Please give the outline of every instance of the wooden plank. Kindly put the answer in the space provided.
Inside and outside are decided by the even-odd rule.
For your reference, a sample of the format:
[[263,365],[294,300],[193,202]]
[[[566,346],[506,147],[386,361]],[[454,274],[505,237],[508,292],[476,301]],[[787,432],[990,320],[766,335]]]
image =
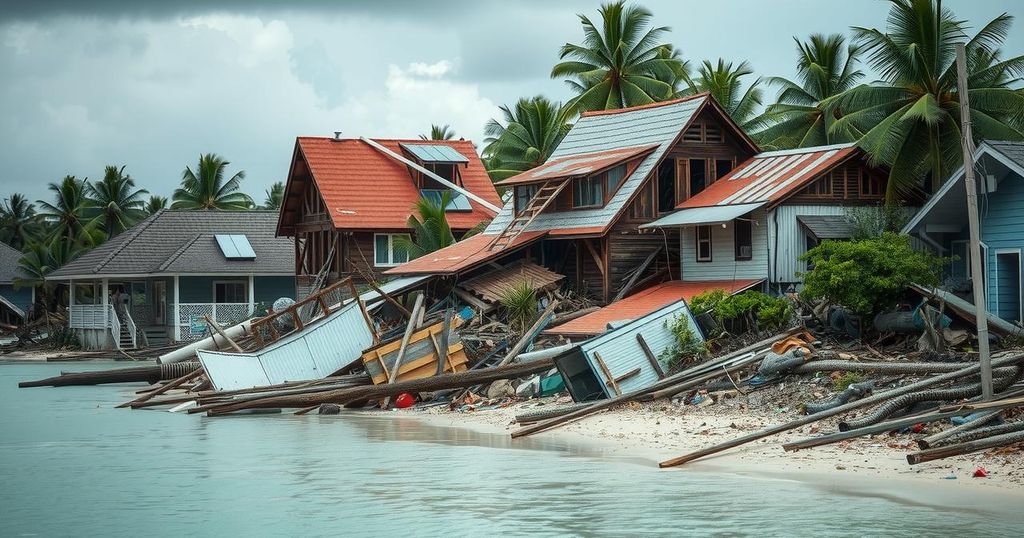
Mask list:
[[612,374],[606,363],[597,351],[594,352],[594,357],[600,368],[607,379],[606,384],[612,388],[615,396],[620,396],[622,393],[615,378]]
[[641,370],[640,366],[633,369],[613,379],[615,383],[620,383],[623,381],[627,380],[640,374]]
[[419,313],[423,306],[424,297],[421,293],[417,297],[409,320],[404,334],[400,344],[398,353],[393,364],[391,371],[389,372],[388,383],[394,383],[403,358],[411,337],[415,328]]
[[596,250],[593,246],[589,240],[583,239],[582,242],[583,242],[598,268],[601,275],[604,276],[606,272],[602,257]]
[[638,266],[629,280],[619,291],[614,297],[613,302],[622,299],[633,287],[641,275],[662,250],[662,247],[659,246],[656,250],[652,251],[644,261]]
[[204,318],[212,329],[219,335],[238,353],[244,353],[244,350],[232,339],[228,336],[215,320],[213,320],[210,316],[204,315]]
[[657,375],[659,380],[665,378],[666,374],[657,358],[653,353],[642,334],[638,332],[636,338],[645,356],[650,363]]

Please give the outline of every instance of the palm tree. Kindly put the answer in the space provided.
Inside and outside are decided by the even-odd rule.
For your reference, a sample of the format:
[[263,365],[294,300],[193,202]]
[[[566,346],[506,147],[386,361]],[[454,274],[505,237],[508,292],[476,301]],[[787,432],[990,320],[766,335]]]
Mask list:
[[53,282],[46,281],[45,277],[51,272],[70,262],[86,251],[89,247],[66,241],[48,241],[35,240],[27,242],[22,256],[18,261],[19,267],[23,270],[24,276],[14,278],[13,285],[18,288],[31,287],[40,291],[42,304],[46,305],[50,304],[55,286]]
[[760,127],[753,135],[765,149],[783,149],[855,142],[862,133],[852,130],[832,132],[832,126],[842,115],[841,109],[823,104],[825,100],[853,88],[865,74],[855,67],[859,60],[860,48],[854,44],[847,45],[844,35],[839,34],[812,34],[805,43],[795,38],[798,52],[797,81],[792,81],[782,77],[770,77],[767,84],[781,88],[775,104],[769,105],[763,114],[754,122]]
[[0,240],[18,250],[22,250],[28,241],[36,237],[40,230],[40,223],[33,204],[29,203],[27,198],[19,193],[14,193],[0,205]]
[[659,42],[668,27],[648,28],[653,13],[643,7],[626,5],[621,1],[605,4],[599,10],[602,20],[600,29],[585,15],[579,15],[584,31],[583,45],[567,43],[560,49],[560,58],[565,60],[552,67],[551,78],[566,77],[568,86],[578,95],[565,105],[574,113],[590,110],[611,109],[646,104],[671,98],[674,92],[672,82],[686,69],[670,46]]
[[253,203],[250,197],[240,191],[240,182],[245,176],[244,171],[240,171],[224,182],[225,169],[230,163],[216,154],[205,154],[200,156],[196,170],[186,167],[182,175],[181,186],[173,192],[172,209],[201,209],[244,210],[252,207]]
[[146,216],[144,196],[149,192],[144,189],[135,189],[135,184],[132,178],[124,173],[125,167],[106,166],[102,181],[88,185],[87,192],[91,209],[97,213],[95,217],[98,227],[104,231],[109,237],[113,237],[127,229]]
[[405,250],[410,260],[451,245],[456,242],[448,223],[445,209],[451,200],[449,192],[443,192],[439,205],[428,198],[420,198],[413,207],[416,213],[408,218],[407,225],[412,231],[411,238],[401,237],[395,239],[397,248]]
[[280,208],[282,202],[285,186],[283,182],[280,181],[273,183],[271,187],[265,191],[266,198],[261,208],[269,210],[276,210]]
[[51,225],[51,241],[65,244],[69,246],[87,243],[93,243],[97,241],[95,225],[90,217],[91,204],[87,196],[89,188],[86,180],[81,180],[69,175],[64,178],[61,183],[50,183],[48,189],[54,193],[55,199],[53,203],[41,200],[37,201],[41,209],[41,217]]
[[431,124],[431,129],[429,135],[423,134],[419,135],[420,140],[452,140],[455,136],[455,131],[447,124],[440,126],[435,124]]
[[680,92],[681,95],[690,95],[703,92],[710,93],[736,123],[748,130],[756,112],[762,103],[762,86],[760,77],[743,90],[743,78],[753,73],[751,66],[745,60],[734,68],[732,63],[719,58],[716,65],[707,60],[703,61],[695,77],[687,78],[687,88]]
[[[891,0],[887,31],[857,27],[853,28],[857,41],[868,55],[868,62],[881,76],[881,80],[857,86],[825,101],[826,106],[838,106],[848,112],[832,125],[832,132],[861,131],[865,133],[859,143],[869,153],[873,164],[884,164],[890,168],[887,197],[892,200],[915,190],[928,178],[932,190],[936,189],[962,161],[959,98],[955,60],[955,43],[966,40],[965,24],[933,0]],[[1019,88],[1024,66],[1024,55],[1002,60],[999,50],[1012,24],[1012,17],[1004,13],[991,21],[966,42],[969,99],[975,139],[1024,139],[1024,94]]]
[[512,109],[507,105],[500,107],[503,117],[504,125],[496,119],[491,119],[485,126],[484,154],[492,180],[504,179],[537,166],[545,162],[570,129],[565,113],[558,103],[553,103],[541,95],[529,99],[521,98]]
[[152,194],[146,203],[144,211],[147,215],[151,215],[163,209],[167,208],[168,202],[167,197]]

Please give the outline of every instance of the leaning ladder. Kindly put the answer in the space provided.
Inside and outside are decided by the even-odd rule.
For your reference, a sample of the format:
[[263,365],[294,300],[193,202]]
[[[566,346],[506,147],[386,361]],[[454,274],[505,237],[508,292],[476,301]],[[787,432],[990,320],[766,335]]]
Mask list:
[[522,234],[529,225],[539,215],[554,201],[557,196],[571,180],[564,179],[562,180],[545,182],[530,200],[524,209],[517,213],[509,223],[488,246],[488,250],[502,250],[511,244],[518,236]]

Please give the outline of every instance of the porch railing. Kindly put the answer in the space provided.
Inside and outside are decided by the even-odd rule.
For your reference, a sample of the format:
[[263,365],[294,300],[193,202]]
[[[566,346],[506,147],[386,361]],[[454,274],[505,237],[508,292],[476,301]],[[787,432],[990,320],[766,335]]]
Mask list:
[[115,349],[121,349],[120,332],[121,327],[114,309],[113,305],[107,305],[108,310],[107,312],[109,323],[109,327],[114,343]]
[[107,316],[110,305],[71,305],[69,308],[69,328],[97,329],[102,329],[109,326],[109,320]]
[[[137,328],[133,318],[128,309],[124,309],[124,320],[126,328],[130,334],[131,345],[133,349],[138,347],[137,342]],[[120,341],[118,339],[118,345],[120,345]],[[114,323],[119,326],[119,323]],[[116,310],[115,312],[115,319],[116,317]]]
[[180,327],[181,340],[193,340],[201,338],[207,332],[206,323],[203,317],[208,316],[222,326],[230,326],[252,317],[254,306],[248,303],[180,303],[179,308],[179,318],[177,322]]

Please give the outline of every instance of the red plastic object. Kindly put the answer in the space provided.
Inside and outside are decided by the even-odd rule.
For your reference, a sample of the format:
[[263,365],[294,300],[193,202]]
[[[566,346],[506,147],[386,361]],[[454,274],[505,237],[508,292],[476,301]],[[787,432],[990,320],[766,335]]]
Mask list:
[[913,425],[911,429],[913,433],[921,433],[924,429],[925,425],[922,423],[918,423]]
[[974,471],[973,476],[975,477],[979,477],[983,478],[988,476],[988,474],[987,470],[983,467],[979,467]]
[[395,407],[402,409],[409,408],[415,404],[415,399],[411,394],[407,393],[402,393],[396,398],[395,403]]

